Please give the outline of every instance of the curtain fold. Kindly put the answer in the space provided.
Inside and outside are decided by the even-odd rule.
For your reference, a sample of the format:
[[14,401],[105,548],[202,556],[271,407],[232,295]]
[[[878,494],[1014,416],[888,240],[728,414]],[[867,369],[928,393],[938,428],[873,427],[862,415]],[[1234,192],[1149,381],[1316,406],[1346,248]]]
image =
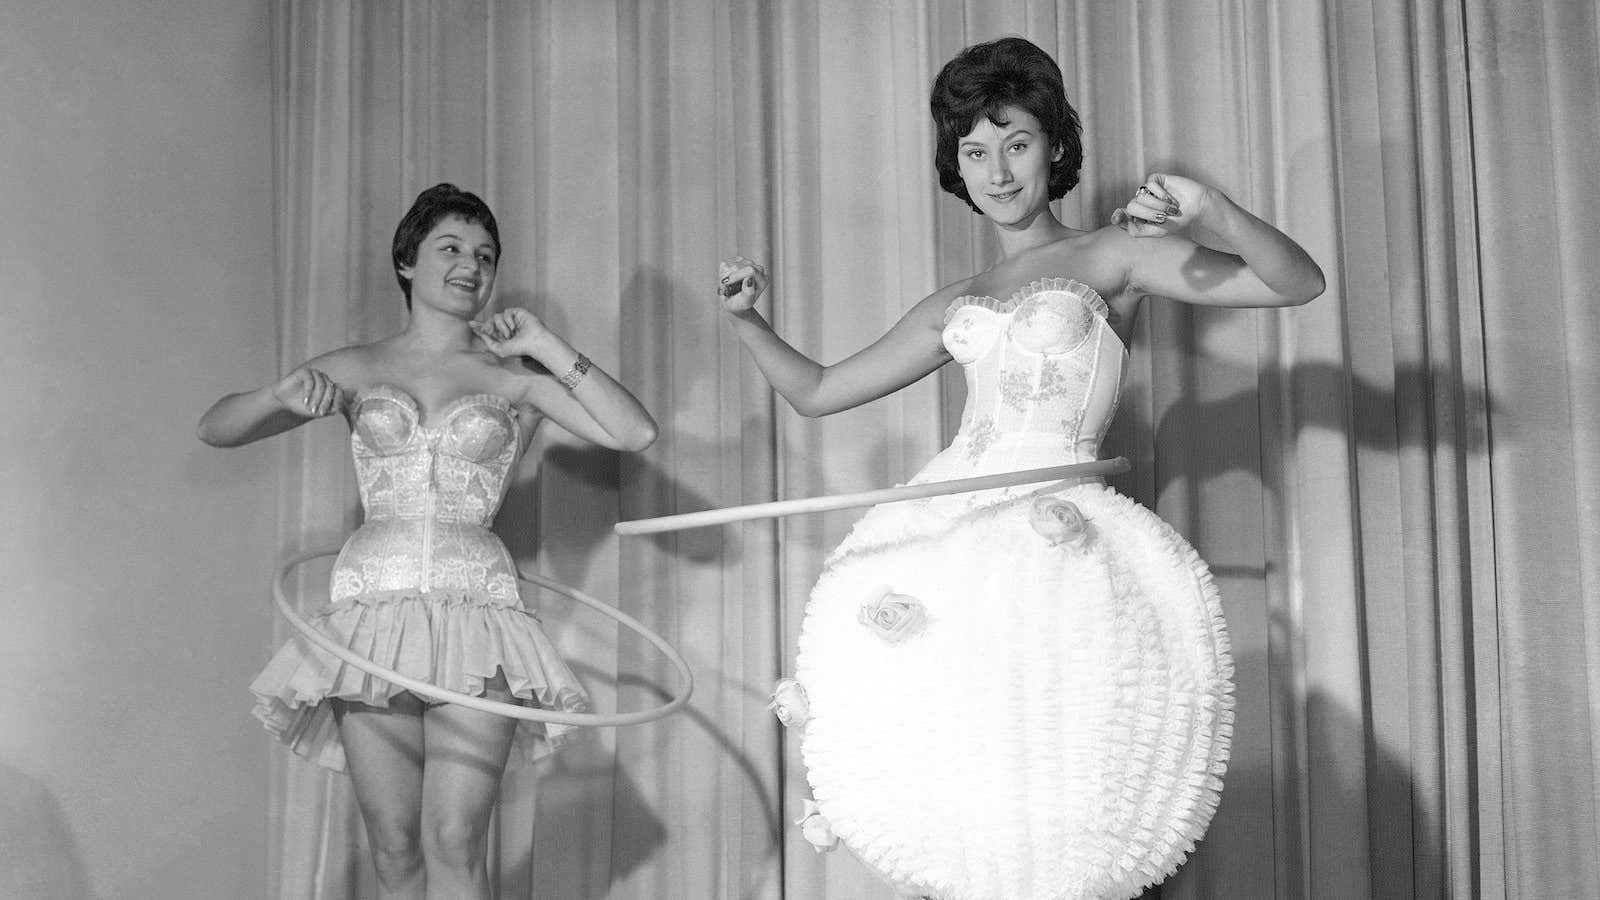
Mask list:
[[1594,356],[1600,332],[1593,296],[1600,279],[1594,228],[1583,220],[1580,199],[1600,181],[1589,147],[1597,135],[1597,25],[1594,7],[1553,2],[1506,4],[1465,2],[1474,168],[1479,206],[1479,283],[1482,299],[1483,363],[1491,397],[1488,410],[1496,595],[1503,834],[1507,890],[1528,897],[1553,885],[1590,885],[1600,882],[1594,767],[1597,717],[1595,616],[1597,530],[1600,506],[1594,467],[1600,428],[1595,395],[1600,379]]
[[[939,65],[968,43],[1022,33],[1056,56],[1084,125],[1083,183],[1058,205],[1068,225],[1098,227],[1149,171],[1177,171],[1212,183],[1304,244],[1330,276],[1327,294],[1304,308],[1229,312],[1151,300],[1137,325],[1126,393],[1105,450],[1136,462],[1116,485],[1175,524],[1214,566],[1237,653],[1238,719],[1223,805],[1197,854],[1152,897],[1584,897],[1600,879],[1596,788],[1600,785],[1600,312],[1600,253],[1582,201],[1600,193],[1600,27],[1592,4],[1490,0],[1200,0],[1184,3],[1019,0],[590,2],[278,0],[275,4],[280,365],[399,329],[405,317],[388,256],[393,226],[418,191],[442,180],[479,192],[496,211],[506,245],[495,302],[532,310],[636,392],[662,425],[660,441],[641,455],[601,452],[547,425],[517,476],[497,528],[522,565],[615,601],[683,650],[698,678],[688,710],[654,725],[605,731],[504,783],[491,856],[501,898],[889,898],[891,894],[845,852],[817,856],[790,825],[808,792],[796,742],[765,709],[772,683],[787,673],[810,584],[857,511],[618,540],[616,520],[880,486],[905,480],[953,433],[964,391],[953,370],[838,417],[803,419],[775,398],[720,320],[711,286],[718,258],[741,253],[771,266],[766,312],[790,341],[827,363],[856,351],[931,290],[989,264],[996,249],[981,219],[936,187],[926,92]],[[347,779],[274,754],[275,897],[372,897],[375,888]],[[605,709],[655,705],[675,689],[674,674],[647,645],[558,597],[533,597],[553,637]],[[283,441],[282,546],[334,545],[359,519],[344,433],[318,425]],[[308,609],[323,589],[315,568],[298,583]]]

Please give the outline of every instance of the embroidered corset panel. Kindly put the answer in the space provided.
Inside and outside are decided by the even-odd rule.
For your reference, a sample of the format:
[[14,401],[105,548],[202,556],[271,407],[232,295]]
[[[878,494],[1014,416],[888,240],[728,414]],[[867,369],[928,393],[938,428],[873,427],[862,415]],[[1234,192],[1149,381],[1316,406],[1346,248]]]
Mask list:
[[975,471],[1095,460],[1119,399],[1126,350],[1107,320],[1108,306],[1092,287],[1071,279],[1045,278],[1019,288],[1008,301],[976,296],[959,297],[947,309],[942,341],[966,372],[967,400],[960,428],[948,451],[962,455]]
[[335,602],[361,594],[397,591],[417,592],[448,591],[505,604],[519,603],[515,568],[504,545],[489,529],[503,496],[509,476],[521,450],[520,422],[507,399],[489,394],[468,395],[448,403],[432,423],[423,424],[417,400],[398,388],[381,384],[358,393],[351,414],[351,444],[365,521],[346,543],[334,568],[332,597]]

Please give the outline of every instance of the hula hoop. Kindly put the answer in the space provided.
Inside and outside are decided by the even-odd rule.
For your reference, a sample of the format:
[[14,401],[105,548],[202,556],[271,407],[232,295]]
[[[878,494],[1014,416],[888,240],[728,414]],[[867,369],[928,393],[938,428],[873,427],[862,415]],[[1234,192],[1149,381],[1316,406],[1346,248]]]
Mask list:
[[1109,459],[886,488],[862,492],[775,501],[658,517],[623,521],[615,524],[614,529],[618,535],[633,536],[703,527],[761,518],[772,518],[896,502],[944,495],[1060,480],[1119,474],[1129,471],[1132,466],[1124,456]]
[[633,631],[657,647],[678,671],[682,686],[679,692],[665,704],[641,711],[625,713],[579,713],[523,706],[449,690],[409,677],[380,665],[339,644],[317,629],[296,612],[286,598],[285,581],[295,568],[313,559],[337,555],[339,549],[322,549],[299,553],[281,566],[273,582],[274,599],[281,615],[307,640],[353,667],[424,697],[463,706],[506,717],[532,721],[580,726],[610,727],[640,724],[663,718],[686,704],[693,691],[693,676],[684,658],[661,637],[621,610],[554,580],[517,571],[519,579],[575,600],[594,609]]

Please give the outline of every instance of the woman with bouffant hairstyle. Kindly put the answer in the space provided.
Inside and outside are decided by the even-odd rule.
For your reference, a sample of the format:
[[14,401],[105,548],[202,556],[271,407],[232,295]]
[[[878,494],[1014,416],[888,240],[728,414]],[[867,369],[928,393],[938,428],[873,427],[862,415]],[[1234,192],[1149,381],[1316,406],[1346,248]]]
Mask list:
[[[1133,897],[1173,872],[1201,838],[1218,803],[1232,730],[1232,668],[1220,601],[1206,565],[1183,538],[1154,514],[1093,477],[1072,482],[955,494],[873,507],[830,556],[804,611],[793,678],[781,681],[772,701],[784,724],[801,730],[800,746],[813,794],[797,824],[817,848],[847,847],[904,895],[949,900],[1055,900]],[[1116,408],[1133,322],[1146,296],[1216,307],[1294,306],[1322,292],[1323,274],[1300,246],[1213,187],[1170,173],[1151,173],[1104,227],[1064,226],[1049,205],[1076,186],[1082,157],[1079,127],[1054,60],[1025,39],[1007,38],[966,48],[939,71],[931,95],[939,184],[992,223],[1000,252],[987,267],[918,301],[882,337],[842,361],[822,366],[780,338],[753,305],[768,285],[767,269],[741,256],[722,263],[717,301],[762,374],[801,415],[820,416],[851,408],[905,387],[953,360],[965,370],[968,402],[955,439],[911,480],[920,483],[1094,461]],[[809,302],[789,291],[782,303]]]
[[1060,71],[1052,60],[1031,43],[1020,39],[1004,39],[968,48],[945,65],[933,85],[930,107],[936,128],[935,166],[942,188],[967,202],[975,213],[983,214],[966,190],[957,155],[960,139],[980,117],[1002,128],[1010,123],[1004,120],[1006,107],[1025,110],[1039,122],[1044,141],[1062,151],[1052,160],[1048,182],[1048,196],[1051,201],[1062,198],[1078,184],[1082,161],[1081,128],[1077,113],[1067,100]]

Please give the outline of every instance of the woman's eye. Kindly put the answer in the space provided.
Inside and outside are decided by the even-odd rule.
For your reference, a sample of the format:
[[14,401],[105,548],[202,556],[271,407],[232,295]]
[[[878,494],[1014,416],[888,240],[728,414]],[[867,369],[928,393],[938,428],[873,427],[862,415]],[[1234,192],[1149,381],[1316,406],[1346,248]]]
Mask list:
[[1013,144],[1012,147],[1013,152],[1021,152],[1025,150],[1027,146],[1027,143],[1018,142],[1020,143]]
[[493,257],[487,254],[479,254],[478,259],[483,263],[491,266],[495,264],[495,261]]
[[967,155],[969,159],[977,160],[982,158],[984,152],[980,150],[970,150]]

